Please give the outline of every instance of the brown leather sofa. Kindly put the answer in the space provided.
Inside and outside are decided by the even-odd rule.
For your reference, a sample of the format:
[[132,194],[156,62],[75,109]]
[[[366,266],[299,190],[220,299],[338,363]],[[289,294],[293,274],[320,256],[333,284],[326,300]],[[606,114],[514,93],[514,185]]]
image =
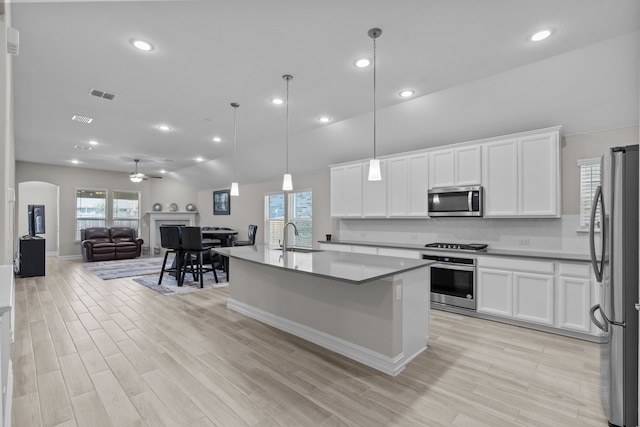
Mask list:
[[137,238],[135,229],[127,227],[114,227],[110,228],[102,227],[95,227],[81,230],[81,234],[82,244],[81,244],[83,259],[90,262],[123,259],[132,259],[140,256],[143,243],[143,239]]

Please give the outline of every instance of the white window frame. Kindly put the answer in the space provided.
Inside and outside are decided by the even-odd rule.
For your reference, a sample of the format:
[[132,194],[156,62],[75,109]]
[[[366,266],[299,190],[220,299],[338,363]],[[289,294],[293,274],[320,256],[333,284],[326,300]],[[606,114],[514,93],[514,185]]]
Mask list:
[[[309,192],[313,195],[313,190],[310,188],[306,189],[299,189],[297,190],[284,192],[284,191],[264,193],[264,240],[265,244],[277,244],[275,241],[271,243],[270,228],[270,222],[281,222],[283,227],[288,222],[295,221],[299,221],[302,219],[292,218],[293,206],[293,195],[297,193],[302,193]],[[284,214],[282,220],[275,221],[268,219],[269,211],[269,207],[268,198],[274,195],[284,195]],[[295,246],[295,235],[291,227],[287,229],[288,237],[288,242],[290,242],[290,246]],[[311,236],[311,243],[310,250],[313,246],[313,208],[311,219],[303,219],[303,221],[309,221],[311,224],[312,235]],[[282,235],[279,240],[280,246],[282,243]]]
[[[104,221],[104,227],[112,227],[115,220],[120,220],[124,219],[137,222],[136,233],[139,237],[141,220],[141,191],[121,190],[113,190],[101,188],[91,188],[77,187],[75,190],[76,208],[77,207],[78,191],[92,191],[96,192],[100,191],[105,192],[105,217],[78,217],[77,208],[75,214],[75,220],[76,228],[74,241],[79,242],[81,238],[81,228],[88,228],[86,227],[79,227],[78,222],[80,220],[91,220]],[[130,217],[128,218],[115,218],[113,212],[114,194],[115,192],[128,193],[138,193],[138,214],[137,218]]]
[[[600,167],[600,158],[592,158],[588,159],[580,159],[576,161],[579,169],[579,225],[578,232],[587,232],[589,231],[591,207],[595,190],[600,183],[598,171],[598,179],[592,179],[590,180],[582,179],[587,167],[590,171],[595,166]],[[599,227],[596,227],[594,231],[599,232]]]

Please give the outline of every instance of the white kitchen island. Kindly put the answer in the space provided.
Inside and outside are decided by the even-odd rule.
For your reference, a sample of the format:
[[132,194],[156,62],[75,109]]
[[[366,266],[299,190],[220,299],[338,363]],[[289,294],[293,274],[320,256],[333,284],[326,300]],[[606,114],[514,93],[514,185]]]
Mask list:
[[230,277],[228,307],[267,324],[310,341],[390,375],[397,375],[415,357],[427,348],[429,330],[430,284],[428,267],[432,261],[329,251],[305,252],[283,252],[276,247],[259,245],[213,249],[218,253],[229,258]]

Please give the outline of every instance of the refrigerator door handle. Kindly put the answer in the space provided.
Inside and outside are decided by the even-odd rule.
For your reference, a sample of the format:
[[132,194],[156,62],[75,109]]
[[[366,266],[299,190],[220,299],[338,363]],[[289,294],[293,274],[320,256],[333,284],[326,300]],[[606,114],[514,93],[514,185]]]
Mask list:
[[[602,187],[598,186],[595,191],[591,212],[589,231],[589,239],[591,259],[592,265],[597,281],[602,282],[603,274],[605,251],[605,230],[606,228],[604,223],[605,211],[604,202],[602,192]],[[598,202],[601,206],[600,230],[601,232],[601,260],[598,262],[595,249],[595,219]]]
[[[600,304],[595,304],[597,305],[592,306],[589,313],[592,323],[601,330],[606,333],[608,332],[608,320],[601,308]],[[600,322],[595,316],[595,311],[599,311],[604,321],[605,322]]]

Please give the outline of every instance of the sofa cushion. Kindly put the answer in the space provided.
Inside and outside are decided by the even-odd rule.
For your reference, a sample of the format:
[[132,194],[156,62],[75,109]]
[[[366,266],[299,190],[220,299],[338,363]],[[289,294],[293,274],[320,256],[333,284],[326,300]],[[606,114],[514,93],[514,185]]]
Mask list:
[[94,228],[81,229],[81,241],[90,240],[96,242],[111,242],[110,229],[105,227],[92,227]]
[[112,227],[110,230],[111,241],[117,243],[121,241],[127,241],[132,242],[136,239],[135,235],[135,231],[133,228],[125,227]]

